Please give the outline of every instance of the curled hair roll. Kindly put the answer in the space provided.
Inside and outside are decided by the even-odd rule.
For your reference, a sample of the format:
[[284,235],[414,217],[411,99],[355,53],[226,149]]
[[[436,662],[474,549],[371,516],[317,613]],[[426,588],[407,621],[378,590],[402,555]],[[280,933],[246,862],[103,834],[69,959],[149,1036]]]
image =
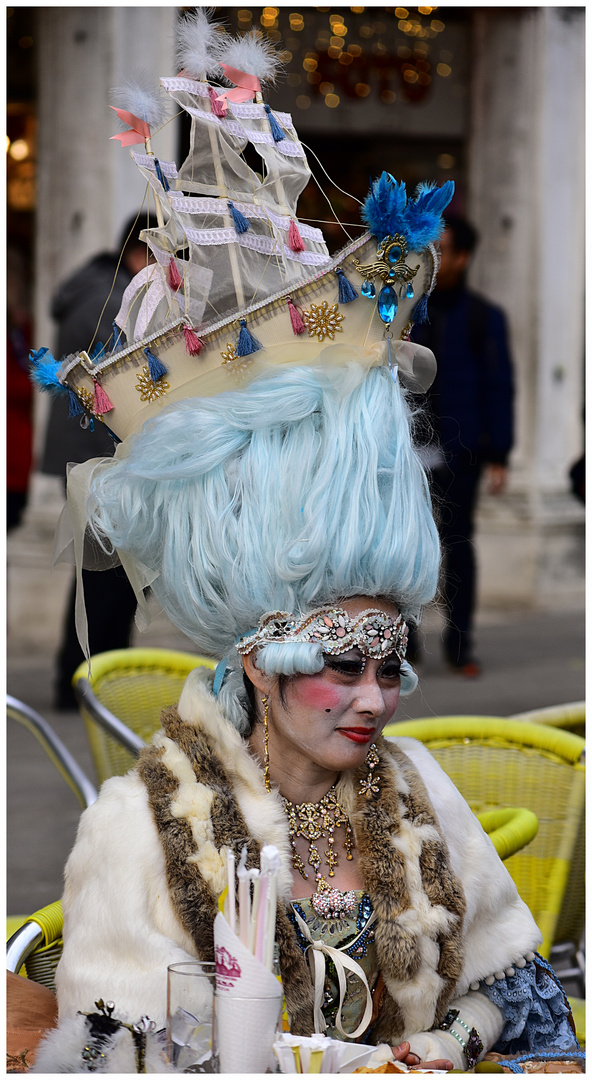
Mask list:
[[299,673],[304,674],[315,674],[323,670],[324,662],[321,644],[312,642],[273,642],[264,644],[258,651],[255,662],[258,668],[266,675],[282,674],[288,676]]

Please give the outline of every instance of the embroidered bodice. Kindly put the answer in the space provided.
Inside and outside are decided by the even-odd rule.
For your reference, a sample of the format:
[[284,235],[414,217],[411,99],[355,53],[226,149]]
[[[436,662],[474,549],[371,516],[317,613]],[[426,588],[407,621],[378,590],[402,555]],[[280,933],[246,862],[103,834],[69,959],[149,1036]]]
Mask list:
[[[372,902],[366,893],[356,891],[357,906],[352,915],[331,919],[323,919],[314,911],[310,897],[293,901],[289,917],[295,928],[299,945],[305,953],[311,948],[311,941],[322,941],[328,951],[323,951],[324,971],[315,962],[315,974],[319,970],[319,976],[315,978],[315,991],[317,980],[322,994],[321,1010],[327,1027],[325,1034],[330,1037],[341,1039],[355,1032],[363,1020],[371,1000],[370,995],[379,973],[375,942]],[[340,994],[340,970],[345,983],[345,995]],[[356,1037],[362,1039],[367,1022]],[[366,981],[365,985],[356,969],[360,968]],[[307,934],[301,923],[306,925]],[[339,1020],[343,1031],[339,1030]]]

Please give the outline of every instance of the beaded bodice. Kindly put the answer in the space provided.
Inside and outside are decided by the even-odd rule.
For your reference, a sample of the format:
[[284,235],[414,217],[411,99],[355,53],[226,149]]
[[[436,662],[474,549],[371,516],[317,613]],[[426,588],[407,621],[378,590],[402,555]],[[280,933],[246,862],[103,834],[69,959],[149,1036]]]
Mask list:
[[[323,918],[314,911],[311,898],[292,900],[292,911],[288,914],[295,927],[299,945],[305,951],[311,946],[298,927],[294,911],[305,921],[313,939],[322,939],[324,943],[344,953],[363,969],[370,989],[374,986],[379,973],[373,925],[366,927],[374,911],[368,894],[356,890],[355,895],[357,903],[352,915],[342,915],[337,918]],[[342,1024],[346,1032],[354,1031],[362,1018],[366,1004],[367,994],[362,982],[353,971],[345,971],[347,991],[342,1006]],[[339,990],[337,976],[333,961],[329,956],[326,961],[323,1012],[327,1025],[326,1035],[333,1038],[343,1038],[335,1026],[335,1019],[339,1004]]]

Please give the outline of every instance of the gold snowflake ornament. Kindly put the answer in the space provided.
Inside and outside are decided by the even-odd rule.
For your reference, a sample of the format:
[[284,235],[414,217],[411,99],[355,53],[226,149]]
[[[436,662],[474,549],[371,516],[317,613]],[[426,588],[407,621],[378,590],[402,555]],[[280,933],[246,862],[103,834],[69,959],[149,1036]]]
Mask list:
[[162,377],[154,382],[151,377],[150,373],[149,366],[145,365],[137,377],[136,389],[140,394],[141,401],[148,402],[152,402],[165,395],[170,388],[170,384]]
[[227,344],[226,351],[221,353],[222,360],[222,364],[226,366],[227,371],[242,375],[247,372],[254,358],[254,354],[250,354],[245,356],[239,356],[236,351],[236,347],[231,344]]
[[84,387],[78,387],[75,392],[81,403],[93,419],[104,423],[104,419],[102,415],[96,414],[94,411],[94,394]]
[[94,406],[94,398],[92,393],[84,387],[80,387],[75,391],[78,397],[85,409],[92,414]]
[[303,320],[308,330],[308,337],[316,336],[320,343],[328,336],[333,341],[337,332],[342,332],[341,323],[344,317],[339,311],[337,303],[330,305],[326,299],[319,305],[311,303],[309,311],[303,311]]

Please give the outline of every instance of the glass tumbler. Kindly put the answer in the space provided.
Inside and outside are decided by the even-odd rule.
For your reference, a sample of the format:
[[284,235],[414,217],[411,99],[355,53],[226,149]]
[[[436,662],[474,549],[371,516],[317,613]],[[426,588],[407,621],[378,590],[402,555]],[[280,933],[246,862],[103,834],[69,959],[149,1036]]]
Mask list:
[[217,1060],[212,1050],[214,993],[216,982],[216,963],[196,961],[174,963],[167,968],[167,1055],[176,1072],[218,1072]]

